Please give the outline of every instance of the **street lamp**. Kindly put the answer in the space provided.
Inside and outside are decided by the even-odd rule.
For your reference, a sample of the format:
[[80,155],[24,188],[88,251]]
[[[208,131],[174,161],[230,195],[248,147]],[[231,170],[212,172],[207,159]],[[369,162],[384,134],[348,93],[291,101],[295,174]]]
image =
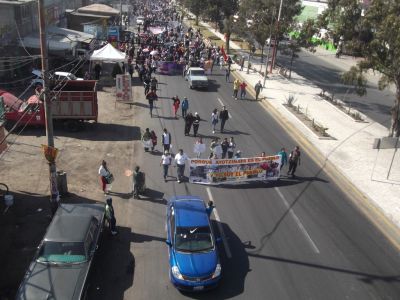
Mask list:
[[272,14],[271,21],[270,30],[268,46],[268,50],[266,58],[266,66],[264,75],[263,86],[265,89],[265,85],[268,71],[268,64],[269,58],[271,47],[272,38],[272,34],[273,20],[275,15],[275,11],[274,9]]
[[272,69],[275,63],[277,50],[277,37],[279,29],[279,23],[281,15],[282,6],[283,2],[283,0],[280,0],[280,4],[279,9],[277,22],[276,27],[275,40],[275,44],[274,46],[272,59],[270,67],[270,74],[272,71]]

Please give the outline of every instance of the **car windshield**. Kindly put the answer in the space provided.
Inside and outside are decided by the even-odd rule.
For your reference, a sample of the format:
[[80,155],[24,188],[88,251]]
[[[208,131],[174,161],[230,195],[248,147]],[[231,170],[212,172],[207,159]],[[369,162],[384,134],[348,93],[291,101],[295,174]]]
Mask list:
[[65,242],[45,241],[42,245],[39,251],[39,255],[37,261],[45,263],[60,263],[58,264],[67,263],[81,263],[86,261],[86,257],[84,248],[84,244],[81,242]]
[[180,251],[189,252],[201,252],[210,250],[214,247],[212,238],[210,228],[206,226],[201,227],[177,227],[176,229],[175,242],[175,246],[176,250]]
[[70,80],[77,80],[77,77],[73,74],[69,74],[68,77]]
[[205,74],[203,70],[192,70],[191,73],[191,75],[196,76],[204,76],[204,74]]

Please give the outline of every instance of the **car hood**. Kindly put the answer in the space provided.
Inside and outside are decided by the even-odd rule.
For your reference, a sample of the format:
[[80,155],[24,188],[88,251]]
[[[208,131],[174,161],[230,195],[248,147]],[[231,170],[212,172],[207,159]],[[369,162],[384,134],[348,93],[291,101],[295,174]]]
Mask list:
[[193,277],[198,277],[207,276],[214,272],[217,264],[218,263],[218,259],[216,250],[205,253],[194,253],[176,252],[175,255],[176,263],[182,275]]
[[79,299],[80,293],[90,263],[84,263],[77,265],[66,265],[60,266],[48,265],[35,262],[33,268],[30,267],[30,271],[26,276],[23,283],[21,285],[16,298],[17,300],[28,299]]
[[191,80],[202,81],[208,81],[208,78],[205,76],[198,76],[190,75]]

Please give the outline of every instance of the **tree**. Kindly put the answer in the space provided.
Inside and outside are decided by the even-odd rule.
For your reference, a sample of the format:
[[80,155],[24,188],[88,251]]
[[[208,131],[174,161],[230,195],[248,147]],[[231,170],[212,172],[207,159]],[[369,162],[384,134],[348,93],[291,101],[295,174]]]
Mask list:
[[[357,64],[359,72],[365,72],[369,70],[378,71],[381,76],[378,85],[380,90],[387,88],[390,84],[394,84],[396,88],[396,94],[393,105],[391,109],[391,125],[389,131],[389,137],[400,137],[400,17],[399,13],[400,9],[400,1],[396,0],[374,0],[370,4],[364,11],[360,5],[358,0],[329,0],[326,16],[334,25],[334,29],[337,34],[343,35],[345,47],[353,51],[358,50],[365,59]],[[356,81],[358,88],[362,89],[366,83],[364,80]],[[351,21],[345,18],[347,17],[353,19]],[[353,69],[348,72],[354,72]]]
[[185,0],[185,5],[195,16],[195,25],[198,26],[199,21],[199,17],[206,7],[207,2],[203,1],[193,0]]
[[225,40],[225,48],[228,54],[229,54],[230,51],[229,46],[230,37],[232,32],[233,22],[233,17],[238,10],[239,6],[239,1],[237,0],[219,0],[221,5],[220,7],[224,17],[224,23],[223,21],[224,26]]

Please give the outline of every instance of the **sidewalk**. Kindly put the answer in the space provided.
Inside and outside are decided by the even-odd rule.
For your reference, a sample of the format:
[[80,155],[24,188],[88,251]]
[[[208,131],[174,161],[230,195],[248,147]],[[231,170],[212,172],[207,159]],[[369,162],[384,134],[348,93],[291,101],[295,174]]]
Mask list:
[[[400,205],[398,200],[400,193],[400,152],[395,149],[373,149],[373,145],[376,138],[382,138],[388,136],[388,131],[385,127],[365,117],[365,122],[357,122],[327,101],[323,100],[318,96],[320,89],[311,82],[293,72],[290,81],[277,73],[269,74],[265,87],[259,96],[268,107],[272,106],[282,119],[291,123],[323,156],[325,160],[330,162],[340,172],[362,193],[368,198],[369,202],[389,219],[399,230],[400,226]],[[321,139],[311,130],[307,127],[283,105],[290,94],[296,98],[295,106],[299,105],[306,110],[308,117],[327,127],[327,132],[334,139]],[[236,64],[231,66],[235,74],[242,78],[252,87],[259,81],[263,82],[263,78],[260,74],[253,71],[247,74],[247,67],[242,72]],[[344,57],[339,60],[344,70],[356,64],[357,60],[350,57]],[[332,62],[332,55],[324,49],[320,49],[316,52]],[[211,28],[205,23],[201,24],[223,40],[223,35]],[[240,48],[232,41],[230,45],[232,49]],[[255,68],[259,70],[260,64]]]

